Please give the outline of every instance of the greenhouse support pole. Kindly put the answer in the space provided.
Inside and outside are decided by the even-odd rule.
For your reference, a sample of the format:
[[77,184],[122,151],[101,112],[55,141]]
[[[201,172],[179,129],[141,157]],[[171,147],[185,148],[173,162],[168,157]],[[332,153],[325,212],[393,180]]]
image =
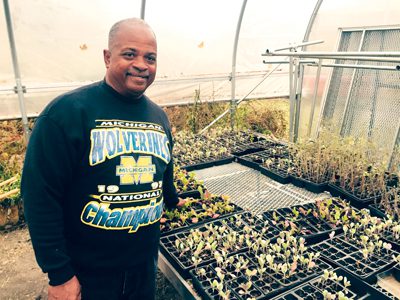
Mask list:
[[[350,56],[346,56],[345,59],[346,60],[366,61],[370,62],[372,61],[390,63],[400,63],[400,59],[399,58],[395,58],[375,57],[364,57]],[[328,56],[330,57],[322,56],[312,56],[312,58],[321,59],[327,58],[331,59],[340,60],[344,60],[344,58],[340,56]]]
[[[254,86],[248,93],[239,100],[237,101],[237,105],[238,105],[243,101],[260,85],[277,69],[280,67],[281,63],[279,63],[274,69],[270,71],[265,75],[264,76],[261,81]],[[230,108],[229,108],[225,111],[211,122],[211,123],[201,130],[200,134],[202,134],[218,121],[226,115],[230,110]]]
[[319,83],[321,70],[322,64],[322,59],[319,59],[317,72],[315,82],[314,88],[313,99],[311,107],[311,110],[309,118],[308,129],[307,134],[308,138],[311,138],[311,132],[314,115],[315,110],[316,100],[318,92]]
[[[293,142],[297,141],[299,125],[301,102],[300,93],[301,95],[301,88],[300,73],[303,68],[303,64],[298,60],[293,58],[297,55],[287,55],[289,58],[289,81],[290,103],[289,126],[289,141]],[[265,54],[262,54],[262,56],[285,56],[278,51],[289,49],[291,54],[293,53],[297,53],[297,48],[302,46],[323,43],[322,39],[317,41],[305,42],[278,49],[272,52],[268,48]]]
[[[355,64],[357,65],[351,64],[323,64],[320,66],[325,67],[344,68],[358,69],[377,70],[396,71],[400,71],[400,65],[392,66],[371,65],[363,65]],[[311,66],[318,66],[318,64],[314,63],[309,63],[306,65]]]
[[[372,104],[370,122],[368,132],[368,138],[370,138],[372,137],[374,125],[375,123],[377,107],[377,102],[378,90],[380,88],[379,75],[378,71],[377,70],[373,73],[375,73],[375,83],[374,87]],[[397,68],[399,66],[396,66],[396,70]]]
[[[396,163],[396,150],[398,150],[400,151],[399,145],[397,143],[400,139],[400,120],[398,123],[397,129],[397,133],[394,140],[393,145],[393,149],[391,157],[389,163],[389,169],[393,168],[395,163]],[[400,170],[400,166],[397,166],[397,170]]]
[[290,103],[289,124],[289,142],[293,142],[294,139],[293,134],[294,121],[295,105],[295,98],[294,83],[293,85],[294,79],[294,61],[293,57],[289,57],[289,90],[290,96],[289,94]]
[[[337,59],[347,60],[360,58],[372,58],[372,60],[377,61],[378,58],[386,58],[381,61],[391,62],[395,62],[400,61],[393,58],[400,57],[400,51],[394,52],[379,52],[373,51],[351,52],[339,52],[341,51],[333,52],[326,52],[300,51],[292,52],[294,51],[280,52],[268,50],[261,56],[290,56],[304,58],[322,58],[331,59],[333,56]],[[363,59],[368,60],[370,59]]]
[[298,134],[298,130],[299,124],[298,126],[299,121],[300,109],[300,100],[297,93],[298,89],[298,78],[299,74],[300,66],[298,59],[294,59],[294,64],[293,85],[294,105],[293,127],[293,142],[297,141]]
[[[303,42],[308,42],[312,27],[313,27],[315,20],[323,0],[318,0],[318,1],[315,6],[313,12],[311,16],[308,24],[306,30],[303,40]],[[302,50],[303,51],[305,51],[307,46],[308,45],[303,45]]]
[[[323,1],[324,0],[318,0],[315,6],[311,16],[308,23],[303,39],[303,43],[307,43],[309,41],[309,37],[317,15]],[[302,90],[304,74],[304,65],[300,65],[300,71],[298,81],[299,81],[297,90],[296,95],[299,99],[299,111],[300,109],[301,102],[302,96]],[[315,110],[316,99],[313,99],[313,103],[311,108],[312,112]],[[299,130],[300,124],[297,124],[296,135],[297,137],[299,134]],[[301,49],[301,51],[306,51],[307,44],[304,44]],[[314,121],[310,118],[309,124],[313,122]],[[312,113],[310,116],[314,117],[314,113]],[[318,75],[317,76],[318,81],[320,77],[319,75]],[[310,137],[310,133],[308,133],[308,137]],[[309,130],[310,132],[310,125],[309,126],[308,132]],[[318,86],[318,82],[316,82],[317,87]]]
[[144,20],[145,18],[145,14],[146,0],[142,0],[141,3],[141,11],[140,18]]
[[247,1],[248,0],[244,0],[242,6],[240,14],[237,25],[234,43],[232,59],[231,83],[231,103],[230,107],[231,125],[231,130],[235,129],[234,128],[234,122],[236,107],[235,89],[236,79],[236,63],[237,51],[239,36],[242,21]]
[[27,115],[25,107],[24,96],[24,92],[23,87],[21,82],[21,78],[19,66],[17,56],[15,43],[12,25],[11,19],[10,8],[9,10],[8,0],[3,0],[5,16],[6,18],[7,28],[10,46],[13,64],[14,74],[16,82],[16,89],[18,96],[19,103],[24,131],[25,142],[28,143],[30,134]]

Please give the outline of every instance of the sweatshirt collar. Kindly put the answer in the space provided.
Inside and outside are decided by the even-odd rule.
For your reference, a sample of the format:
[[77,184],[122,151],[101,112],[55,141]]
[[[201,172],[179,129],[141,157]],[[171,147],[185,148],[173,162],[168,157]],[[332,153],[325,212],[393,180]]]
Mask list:
[[137,104],[143,102],[145,99],[145,97],[146,96],[142,95],[138,98],[132,99],[134,98],[127,97],[123,95],[122,95],[118,92],[112,87],[107,83],[105,79],[103,79],[102,83],[101,81],[101,86],[107,91],[111,94],[116,98],[121,101],[126,103]]

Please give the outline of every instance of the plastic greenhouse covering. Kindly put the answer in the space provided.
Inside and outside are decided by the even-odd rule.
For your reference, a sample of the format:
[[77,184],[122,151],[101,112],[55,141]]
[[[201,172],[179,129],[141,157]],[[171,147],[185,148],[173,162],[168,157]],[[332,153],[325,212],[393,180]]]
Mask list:
[[[52,98],[61,93],[84,84],[103,79],[105,69],[101,51],[106,47],[108,31],[113,23],[123,18],[140,17],[142,1],[123,0],[116,2],[102,0],[78,1],[62,1],[48,0],[26,1],[16,0],[9,3],[16,48],[22,83],[26,90],[24,95],[28,116],[37,114]],[[201,99],[206,101],[231,99],[230,75],[232,70],[232,58],[235,33],[243,1],[210,1],[151,0],[145,2],[145,19],[155,31],[158,41],[158,71],[156,80],[146,93],[155,101],[164,105],[193,100],[195,90],[199,90]],[[236,62],[236,99],[244,96],[273,66],[264,64],[261,55],[268,48],[274,48],[302,41],[311,14],[315,6],[316,0],[296,1],[289,0],[277,1],[252,0],[247,2],[240,30]],[[17,95],[14,91],[15,82],[4,14],[0,20],[0,110],[0,118],[11,118],[20,117]],[[251,98],[288,96],[287,66],[281,67],[251,94]]]

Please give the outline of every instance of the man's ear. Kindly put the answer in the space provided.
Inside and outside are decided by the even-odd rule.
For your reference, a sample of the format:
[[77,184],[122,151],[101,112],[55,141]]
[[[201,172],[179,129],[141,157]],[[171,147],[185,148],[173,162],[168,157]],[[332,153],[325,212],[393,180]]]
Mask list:
[[109,50],[105,49],[103,51],[103,55],[106,68],[109,68],[110,63],[111,53]]

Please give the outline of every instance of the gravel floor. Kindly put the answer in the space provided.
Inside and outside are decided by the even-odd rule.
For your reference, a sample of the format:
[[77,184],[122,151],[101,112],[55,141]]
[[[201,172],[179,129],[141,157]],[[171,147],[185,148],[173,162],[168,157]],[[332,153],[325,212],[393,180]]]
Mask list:
[[[38,300],[47,299],[46,293],[47,287],[47,279],[46,275],[42,273],[36,263],[27,228],[22,228],[6,233],[0,233],[0,300]],[[160,271],[157,276],[157,295],[156,299],[163,300],[182,300],[182,299]]]

